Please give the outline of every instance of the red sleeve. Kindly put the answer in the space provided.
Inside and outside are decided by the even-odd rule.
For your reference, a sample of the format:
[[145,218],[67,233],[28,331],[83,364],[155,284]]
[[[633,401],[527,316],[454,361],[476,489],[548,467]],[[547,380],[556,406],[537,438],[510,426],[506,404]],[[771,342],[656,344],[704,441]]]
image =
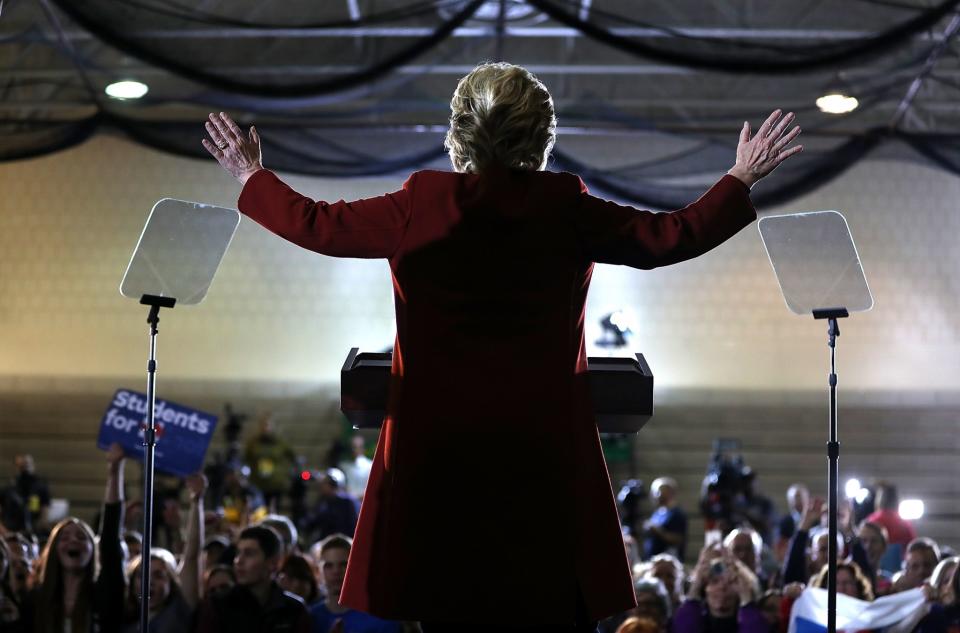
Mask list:
[[727,240],[758,217],[749,197],[749,190],[744,183],[732,176],[726,175],[695,202],[680,210],[664,213],[637,210],[592,196],[581,183],[580,205],[574,220],[586,256],[597,263],[620,264],[643,269],[650,269],[691,259],[709,251]]
[[313,200],[300,194],[283,182],[273,172],[264,169],[257,172],[247,180],[239,197],[238,206],[241,212],[277,235],[306,249],[331,256],[365,258],[387,258],[395,252],[408,226],[410,214],[410,197],[409,192],[416,175],[411,176],[400,191],[377,197],[347,202],[342,200],[332,203]]

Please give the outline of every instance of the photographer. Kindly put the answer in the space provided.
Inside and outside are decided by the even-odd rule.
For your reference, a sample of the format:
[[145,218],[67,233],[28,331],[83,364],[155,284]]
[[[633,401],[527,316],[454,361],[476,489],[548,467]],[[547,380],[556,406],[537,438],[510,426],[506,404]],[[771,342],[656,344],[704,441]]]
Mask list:
[[651,497],[657,502],[657,508],[643,525],[643,559],[648,560],[659,554],[666,553],[673,554],[680,560],[684,560],[687,535],[687,518],[685,512],[677,505],[677,482],[669,477],[659,477],[650,486]]
[[769,633],[769,626],[761,611],[754,603],[759,593],[759,586],[755,575],[745,566],[716,544],[703,548],[693,573],[691,583],[686,599],[675,614],[671,627],[671,633]]

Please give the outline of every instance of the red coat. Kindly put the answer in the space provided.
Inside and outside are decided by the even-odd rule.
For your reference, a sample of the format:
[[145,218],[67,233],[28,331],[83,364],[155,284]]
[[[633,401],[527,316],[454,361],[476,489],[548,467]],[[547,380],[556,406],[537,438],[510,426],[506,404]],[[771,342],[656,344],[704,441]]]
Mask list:
[[514,624],[573,624],[577,586],[594,621],[634,607],[635,599],[618,517],[589,397],[584,340],[584,307],[594,261],[650,269],[695,257],[722,243],[756,218],[746,185],[726,175],[699,200],[681,211],[661,215],[591,197],[578,176],[546,172],[471,174],[425,171],[414,173],[399,192],[355,202],[315,202],[296,193],[266,169],[250,177],[239,199],[239,210],[273,232],[305,248],[332,256],[388,259],[393,277],[397,327],[390,398],[361,512],[340,603],[388,619],[446,621],[496,619]]

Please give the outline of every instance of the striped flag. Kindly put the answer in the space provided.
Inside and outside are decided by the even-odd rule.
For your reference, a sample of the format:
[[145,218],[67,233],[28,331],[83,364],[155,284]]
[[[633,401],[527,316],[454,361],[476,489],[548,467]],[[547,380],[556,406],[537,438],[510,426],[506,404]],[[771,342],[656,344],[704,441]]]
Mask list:
[[[862,601],[843,594],[837,594],[837,616],[836,621],[837,631],[844,631],[854,633],[858,631],[883,629],[889,627],[885,633],[909,633],[920,619],[929,611],[929,606],[925,599],[922,589],[919,588],[882,597],[872,602]],[[827,629],[827,610],[828,598],[826,589],[814,588],[806,588],[793,605],[789,622],[788,633],[825,633]]]

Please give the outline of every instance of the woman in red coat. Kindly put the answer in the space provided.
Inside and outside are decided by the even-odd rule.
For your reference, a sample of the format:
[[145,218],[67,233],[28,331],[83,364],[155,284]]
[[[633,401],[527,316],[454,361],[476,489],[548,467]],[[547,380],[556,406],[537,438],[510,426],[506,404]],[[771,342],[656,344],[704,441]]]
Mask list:
[[748,188],[801,147],[787,148],[800,128],[788,129],[794,115],[774,112],[752,138],[745,122],[734,167],[699,200],[676,213],[650,213],[593,197],[575,174],[542,172],[554,142],[556,122],[551,97],[543,85],[522,67],[499,63],[481,65],[460,81],[452,101],[451,125],[446,142],[455,172],[416,171],[396,193],[352,202],[316,202],[297,193],[261,165],[259,136],[253,127],[247,135],[225,114],[211,115],[204,146],[243,186],[238,209],[272,232],[307,249],[330,256],[388,259],[395,293],[397,331],[389,402],[360,516],[340,603],[387,619],[423,621],[424,631],[512,630],[593,631],[592,622],[636,605],[615,504],[590,403],[584,336],[584,307],[594,262],[648,269],[693,258],[721,244],[755,219]]

